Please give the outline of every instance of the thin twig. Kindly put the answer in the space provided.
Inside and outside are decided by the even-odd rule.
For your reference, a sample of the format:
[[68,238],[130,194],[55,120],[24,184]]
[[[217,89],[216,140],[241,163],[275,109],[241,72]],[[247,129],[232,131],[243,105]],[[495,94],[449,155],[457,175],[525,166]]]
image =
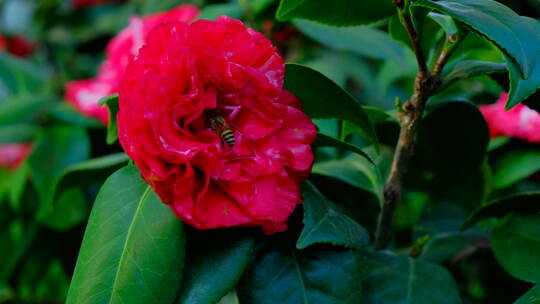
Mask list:
[[419,33],[416,32],[414,25],[411,18],[409,14],[402,12],[405,10],[397,9],[402,17],[403,24],[407,32],[409,38],[411,42],[414,54],[415,54],[418,66],[418,74],[428,75],[428,70],[424,54],[420,44],[420,38]]

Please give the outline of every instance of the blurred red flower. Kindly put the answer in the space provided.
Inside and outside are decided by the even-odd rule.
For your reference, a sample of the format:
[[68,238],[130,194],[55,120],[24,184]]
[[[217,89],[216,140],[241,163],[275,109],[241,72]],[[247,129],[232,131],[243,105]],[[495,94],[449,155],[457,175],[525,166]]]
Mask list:
[[74,105],[77,110],[84,114],[97,119],[104,124],[108,124],[108,112],[105,106],[98,105],[99,99],[112,94],[117,93],[119,84],[126,68],[137,52],[144,43],[149,33],[159,24],[175,21],[186,22],[190,22],[197,18],[199,11],[194,5],[181,5],[169,11],[150,15],[143,17],[134,16],[130,18],[129,25],[110,41],[106,49],[106,59],[102,64],[99,69],[97,77],[92,79],[75,81],[68,82],[66,86],[66,93],[65,98]]
[[31,144],[27,143],[11,143],[7,144],[0,144],[0,167],[4,168],[8,168],[14,170],[18,168],[23,161],[24,161],[31,151]]
[[533,143],[540,143],[540,113],[533,110],[522,104],[516,106],[510,110],[506,111],[505,106],[508,97],[508,93],[502,93],[496,103],[489,105],[484,105],[480,106],[480,110],[484,116],[488,124],[490,130],[490,134],[492,137],[502,135],[516,138]]
[[79,8],[84,7],[97,5],[106,3],[119,2],[124,1],[122,0],[73,0],[73,5],[75,8]]
[[284,63],[269,40],[259,33],[247,28],[239,21],[222,16],[215,21],[201,20],[189,25],[185,23],[171,23],[157,27],[128,69],[122,82],[119,94],[118,133],[122,146],[141,171],[143,177],[182,220],[200,229],[235,226],[263,226],[264,232],[268,234],[285,230],[287,219],[301,200],[299,182],[306,178],[311,168],[314,157],[310,145],[315,140],[316,130],[310,119],[301,111],[299,100],[283,88]]
[[28,39],[22,36],[16,35],[12,36],[0,36],[0,51],[6,51],[13,55],[24,58],[30,56],[34,53],[35,47],[33,43]]

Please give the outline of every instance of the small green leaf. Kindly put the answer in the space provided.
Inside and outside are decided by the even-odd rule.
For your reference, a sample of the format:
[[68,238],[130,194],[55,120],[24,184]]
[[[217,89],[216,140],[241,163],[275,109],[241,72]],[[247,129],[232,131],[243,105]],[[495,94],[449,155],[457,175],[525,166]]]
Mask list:
[[305,182],[302,187],[304,212],[304,227],[296,244],[297,249],[303,249],[314,244],[321,243],[325,243],[352,248],[361,248],[369,245],[369,234],[363,227],[348,216],[339,212],[333,208],[324,196],[309,182]]
[[428,0],[415,1],[413,5],[426,7],[440,11],[466,24],[489,39],[504,51],[518,64],[520,73],[526,80],[536,68],[536,61],[537,55],[540,50],[540,33],[538,29],[540,25],[532,19],[520,16],[510,9],[501,3],[491,0],[444,0],[440,1]]
[[0,144],[7,143],[24,143],[33,141],[34,139],[39,133],[41,129],[37,125],[27,124],[9,124],[11,125],[0,126]]
[[235,286],[246,267],[253,251],[254,243],[252,237],[241,232],[228,229],[228,230],[212,232],[206,231],[198,231],[193,233],[188,240],[188,255],[186,259],[186,266],[184,278],[181,284],[181,288],[179,300],[176,304],[214,304],[224,296]]
[[67,298],[67,303],[83,304],[88,303],[172,303],[177,295],[183,268],[185,254],[183,224],[140,177],[140,173],[135,166],[129,165],[113,174],[104,184],[96,198],[85,233]]
[[528,291],[526,293],[513,303],[514,304],[536,304],[540,303],[540,285],[536,285]]
[[385,32],[369,26],[341,27],[335,27],[322,24],[313,21],[301,20],[295,20],[294,23],[301,31],[311,38],[328,47],[334,49],[348,51],[364,56],[379,59],[388,59],[400,62],[404,61],[405,52],[404,47],[391,39],[389,35]]
[[90,152],[90,143],[86,132],[84,129],[61,126],[49,129],[35,144],[34,150],[28,159],[28,162],[34,185],[41,199],[41,211],[46,213],[51,206],[54,198],[52,195],[55,191],[56,185],[64,170],[74,164],[87,159]]
[[390,17],[395,12],[395,8],[391,1],[369,0],[358,1],[342,0],[335,0],[330,3],[326,0],[282,0],[276,14],[276,18],[281,21],[289,20],[295,18],[307,19],[333,25],[344,26],[367,24]]
[[428,13],[428,17],[432,19],[434,21],[441,26],[441,28],[445,31],[447,39],[451,39],[450,38],[455,36],[458,32],[458,27],[451,17],[433,12],[429,12],[431,13]]
[[105,104],[107,106],[109,113],[109,123],[107,127],[107,136],[106,140],[109,145],[117,141],[117,114],[119,110],[118,94],[114,94],[100,99],[99,104],[101,105]]
[[492,245],[495,256],[500,265],[513,276],[522,280],[536,283],[540,283],[540,259],[538,259],[538,252],[540,252],[540,216],[538,213],[534,214],[524,214],[512,213],[497,224],[492,235]]
[[493,217],[502,217],[514,211],[532,212],[532,213],[540,211],[540,192],[532,192],[528,193],[521,193],[496,199],[483,206],[480,207],[471,214],[464,223],[461,228],[463,230],[467,229],[482,220]]
[[462,303],[455,281],[447,270],[438,265],[419,260],[415,260],[409,257],[398,256],[388,252],[367,253],[368,262],[363,287],[363,299],[362,303],[369,304],[381,303],[390,304],[400,304],[404,303],[427,304],[435,303],[440,304],[457,304]]
[[213,20],[222,15],[228,16],[232,18],[241,18],[245,10],[237,3],[227,3],[219,4],[213,4],[207,5],[201,10],[200,19]]
[[512,150],[503,154],[503,155],[496,159],[492,167],[493,177],[493,187],[496,189],[502,189],[530,176],[540,170],[540,151],[536,150]]
[[308,67],[296,64],[286,64],[285,88],[297,96],[302,102],[303,109],[306,114],[312,118],[317,119],[341,119],[351,121],[361,128],[365,134],[372,142],[378,151],[380,150],[378,139],[372,124],[364,111],[360,105],[349,93],[345,91],[325,76],[315,70]]
[[366,158],[369,161],[374,164],[370,157],[358,147],[345,141],[329,136],[319,133],[316,140],[314,144],[317,147],[332,147],[356,153],[361,156]]
[[361,303],[361,270],[362,264],[355,253],[349,249],[339,249],[323,247],[309,248],[300,251],[296,251],[291,241],[283,238],[277,238],[274,242],[269,241],[261,246],[251,266],[245,274],[237,290],[240,302],[244,304],[311,304],[315,303],[334,304],[348,304]]

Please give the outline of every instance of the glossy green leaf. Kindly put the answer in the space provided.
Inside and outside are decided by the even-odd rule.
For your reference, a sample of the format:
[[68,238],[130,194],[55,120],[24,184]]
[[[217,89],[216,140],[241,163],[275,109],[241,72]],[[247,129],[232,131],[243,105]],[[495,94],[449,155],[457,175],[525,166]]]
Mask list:
[[245,2],[247,2],[246,4],[249,8],[251,10],[256,14],[263,12],[266,9],[276,2],[278,1],[276,0],[252,0],[248,1]]
[[345,26],[367,24],[390,17],[395,12],[395,8],[391,1],[369,0],[358,1],[344,0],[336,0],[331,3],[325,0],[281,0],[280,5],[276,14],[276,18],[281,21],[287,20],[295,18],[307,19],[333,25]]
[[496,159],[492,167],[493,175],[493,187],[496,189],[501,189],[509,186],[531,175],[540,170],[540,151],[536,150],[513,150],[506,152],[500,157]]
[[487,204],[476,209],[467,219],[461,227],[462,230],[467,229],[482,220],[493,217],[502,217],[515,211],[530,212],[532,213],[540,211],[540,192],[532,192],[530,193],[521,193],[496,199],[497,200],[492,201]]
[[172,303],[176,296],[179,287],[185,255],[183,224],[140,177],[140,173],[135,166],[129,165],[113,174],[105,183],[96,198],[85,233],[67,298],[67,303],[146,303]]
[[491,0],[444,0],[440,1],[426,0],[419,0],[413,4],[437,10],[446,14],[466,24],[486,37],[506,52],[518,65],[521,74],[526,80],[536,68],[536,59],[537,55],[540,50],[540,33],[538,29],[540,26],[537,22],[532,23],[532,19],[520,16],[504,5],[498,2]]
[[10,203],[12,207],[16,210],[18,210],[21,204],[21,199],[24,193],[27,183],[29,179],[29,167],[27,162],[23,162],[15,171],[11,178],[9,196]]
[[303,249],[314,244],[321,243],[325,243],[352,248],[360,248],[368,246],[369,242],[369,233],[363,227],[348,216],[334,209],[324,196],[318,191],[314,185],[309,182],[305,182],[302,187],[304,214],[304,227],[296,244],[297,249]]
[[42,205],[42,212],[46,212],[51,206],[57,182],[65,169],[72,165],[87,159],[90,152],[89,140],[85,130],[71,127],[53,127],[46,132],[37,142],[32,153],[28,158],[28,162],[33,180],[34,185],[40,197]]
[[434,303],[441,304],[458,304],[462,302],[456,284],[448,271],[438,265],[419,260],[415,260],[409,257],[399,256],[389,252],[368,253],[368,261],[365,278],[362,286],[363,290],[363,299],[362,303],[369,304],[381,303],[390,304],[430,304]]
[[12,124],[8,125],[0,126],[0,144],[5,143],[25,142],[29,142],[33,141],[36,136],[38,135],[41,129],[38,126],[30,124]]
[[522,280],[536,283],[540,282],[540,260],[537,253],[540,252],[540,216],[538,213],[532,214],[524,214],[512,213],[497,224],[492,235],[492,245],[495,256],[500,265],[513,276]]
[[320,248],[310,248],[299,251],[295,250],[292,244],[287,244],[287,240],[281,239],[281,242],[270,242],[262,247],[239,285],[238,292],[240,303],[247,304],[308,304],[313,303],[336,304],[352,304],[361,302],[361,272],[362,263],[353,251],[348,249]]
[[192,234],[188,240],[193,240],[194,242],[187,241],[188,254],[186,260],[186,265],[185,274],[181,284],[181,289],[179,299],[176,304],[214,304],[229,292],[236,284],[245,270],[253,251],[254,243],[252,237],[239,231],[229,229],[224,231],[210,232],[196,232]]
[[[529,97],[540,87],[540,64],[532,71],[530,76],[526,79],[523,78],[519,71],[519,67],[506,55],[504,55],[509,73],[510,86],[506,108],[509,109],[515,106]],[[537,107],[539,102],[535,101]],[[537,30],[540,32],[540,25]]]
[[356,146],[345,141],[329,136],[319,133],[316,140],[314,144],[317,147],[332,147],[347,151],[353,152],[365,158],[372,163],[374,162],[366,153]]
[[345,91],[325,76],[315,70],[308,67],[296,64],[287,64],[284,87],[293,93],[301,100],[304,112],[313,119],[339,119],[348,120],[359,126],[376,147],[378,152],[379,144],[374,128],[366,114],[360,105],[349,93]]
[[461,60],[447,66],[444,71],[442,76],[443,80],[443,84],[439,90],[446,88],[457,81],[474,77],[484,75],[496,73],[501,73],[506,72],[507,68],[505,64],[501,63],[488,62],[484,61],[472,60]]
[[515,300],[514,304],[539,304],[540,302],[540,285],[536,285],[528,291],[521,297],[516,301]]
[[316,41],[330,48],[340,50],[349,51],[364,56],[379,59],[386,59],[393,60],[400,63],[404,60],[405,50],[403,46],[395,41],[385,32],[369,26],[341,27],[335,27],[322,24],[313,21],[301,20],[297,20],[293,23],[305,34]]
[[101,105],[105,104],[107,106],[109,113],[109,123],[107,127],[107,136],[106,140],[108,144],[112,144],[117,141],[117,114],[119,110],[118,94],[114,94],[100,99],[99,104]]

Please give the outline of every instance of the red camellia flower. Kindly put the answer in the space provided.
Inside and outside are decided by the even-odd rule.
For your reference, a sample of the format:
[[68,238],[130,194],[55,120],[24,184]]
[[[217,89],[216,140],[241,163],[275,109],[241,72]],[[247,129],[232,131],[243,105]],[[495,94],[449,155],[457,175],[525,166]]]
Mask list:
[[13,55],[24,58],[30,56],[34,53],[35,47],[33,43],[28,39],[22,36],[14,35],[16,36],[10,36],[8,37],[4,36],[0,36],[0,51],[6,51]]
[[75,8],[79,8],[84,7],[98,5],[107,3],[120,2],[124,0],[73,0],[73,5]]
[[301,111],[299,101],[289,92],[283,89],[284,63],[269,40],[259,33],[247,28],[239,21],[222,16],[215,21],[201,20],[189,25],[185,23],[171,23],[157,27],[149,36],[147,42],[126,72],[119,93],[118,133],[122,146],[141,171],[143,177],[182,220],[200,229],[235,226],[261,226],[267,234],[285,230],[287,219],[301,199],[298,183],[307,177],[314,158],[310,145],[316,137],[316,130],[310,119]]
[[9,144],[4,144],[0,145],[0,167],[7,168],[13,170],[17,169],[20,165],[26,158],[29,154],[31,150],[31,145],[28,143],[11,143]]
[[533,143],[540,143],[540,113],[533,110],[522,104],[516,106],[510,110],[506,111],[505,106],[508,97],[508,93],[502,93],[497,102],[491,105],[486,105],[480,106],[480,110],[484,116],[489,126],[491,136],[495,136],[504,135],[510,137],[518,138]]
[[96,78],[69,82],[66,87],[66,94],[65,98],[74,105],[77,110],[84,114],[97,119],[104,124],[108,124],[108,112],[105,106],[98,105],[99,100],[104,97],[118,92],[119,83],[127,67],[140,48],[144,43],[149,33],[159,24],[176,21],[185,22],[190,22],[197,18],[199,11],[194,5],[181,5],[169,11],[150,15],[141,18],[136,16],[130,18],[129,26],[121,31],[118,35],[109,42],[106,49],[106,59],[100,67]]

